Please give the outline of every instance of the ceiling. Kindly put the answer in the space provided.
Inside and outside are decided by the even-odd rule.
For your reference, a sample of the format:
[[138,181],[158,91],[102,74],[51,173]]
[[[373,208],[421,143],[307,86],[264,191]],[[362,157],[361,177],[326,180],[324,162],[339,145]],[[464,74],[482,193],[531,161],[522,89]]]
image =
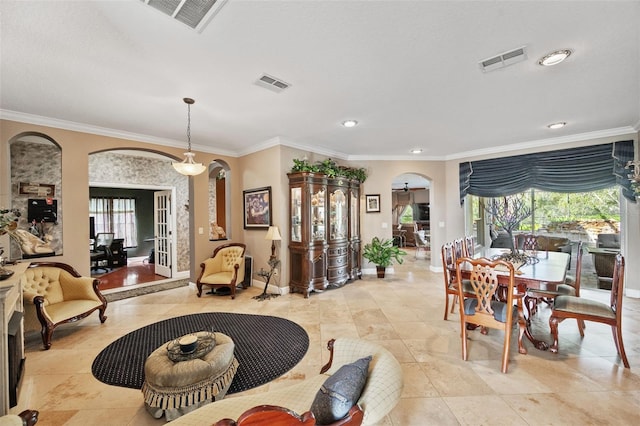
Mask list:
[[[478,153],[504,152],[512,149],[635,133],[640,127],[640,1],[274,1],[218,0],[223,5],[201,33],[163,14],[139,0],[113,1],[0,1],[1,46],[0,113],[2,118],[151,142],[169,146],[186,147],[187,106],[181,100],[187,96],[196,99],[191,109],[191,136],[194,149],[238,157],[279,143],[343,159],[454,159]],[[478,64],[481,60],[524,46],[527,60],[494,71],[482,72]],[[574,52],[564,63],[550,67],[539,67],[537,60],[552,50],[569,48]],[[265,73],[291,85],[279,94],[254,83]],[[565,128],[552,131],[545,126],[556,121],[567,121]],[[340,126],[348,118],[360,122],[354,129]],[[412,148],[422,148],[421,154],[409,154]]]

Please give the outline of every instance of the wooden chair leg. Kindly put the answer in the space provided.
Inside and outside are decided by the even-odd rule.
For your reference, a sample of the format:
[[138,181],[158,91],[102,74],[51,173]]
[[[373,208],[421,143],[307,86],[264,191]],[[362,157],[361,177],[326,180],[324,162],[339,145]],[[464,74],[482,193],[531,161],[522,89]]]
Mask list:
[[444,318],[445,322],[448,318],[449,300],[449,295],[447,292],[445,295],[445,303]]
[[553,342],[549,348],[549,351],[553,353],[558,353],[558,323],[561,322],[561,319],[552,316],[551,318],[550,316],[549,322],[551,333],[553,337]]
[[623,343],[622,336],[622,330],[616,326],[612,326],[612,330],[615,344],[619,355],[622,360],[623,364],[626,368],[631,368],[627,358]]

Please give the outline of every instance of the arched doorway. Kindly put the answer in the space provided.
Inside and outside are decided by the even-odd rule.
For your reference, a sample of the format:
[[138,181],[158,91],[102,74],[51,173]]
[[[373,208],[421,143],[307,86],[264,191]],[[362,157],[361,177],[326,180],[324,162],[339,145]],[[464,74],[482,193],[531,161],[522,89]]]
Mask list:
[[[406,172],[393,178],[391,187],[392,197],[392,206],[393,234],[396,244],[409,248],[418,248],[424,240],[428,242],[431,227],[430,218],[430,180],[422,174]],[[420,233],[420,237],[416,237],[416,233]]]

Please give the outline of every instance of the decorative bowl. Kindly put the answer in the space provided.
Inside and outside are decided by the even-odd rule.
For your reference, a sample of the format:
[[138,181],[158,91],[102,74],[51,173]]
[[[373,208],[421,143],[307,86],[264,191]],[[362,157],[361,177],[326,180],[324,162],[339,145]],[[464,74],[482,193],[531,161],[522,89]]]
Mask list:
[[181,337],[178,342],[183,353],[190,353],[195,351],[198,345],[198,338],[195,334],[192,334]]

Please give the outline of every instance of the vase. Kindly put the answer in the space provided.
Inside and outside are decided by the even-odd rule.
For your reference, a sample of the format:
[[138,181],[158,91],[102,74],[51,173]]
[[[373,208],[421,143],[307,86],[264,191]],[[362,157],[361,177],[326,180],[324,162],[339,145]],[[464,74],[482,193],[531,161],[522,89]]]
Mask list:
[[377,277],[379,278],[383,278],[385,277],[385,273],[386,267],[382,266],[376,266]]

